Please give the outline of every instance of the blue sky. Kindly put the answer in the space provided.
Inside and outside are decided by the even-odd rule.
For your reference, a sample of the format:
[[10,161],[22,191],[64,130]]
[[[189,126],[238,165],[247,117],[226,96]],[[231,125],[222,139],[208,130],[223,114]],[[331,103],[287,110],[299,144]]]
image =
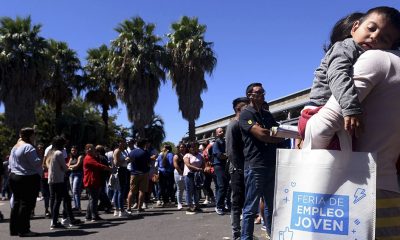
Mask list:
[[[218,61],[217,66],[212,76],[207,76],[208,90],[201,95],[204,103],[200,118],[195,123],[199,125],[223,117],[232,113],[231,103],[234,98],[243,96],[246,86],[252,82],[262,82],[266,91],[266,100],[270,101],[310,87],[313,79],[313,73],[323,56],[322,46],[328,39],[331,28],[338,19],[354,11],[365,11],[370,8],[383,5],[400,8],[400,2],[396,0],[354,0],[350,1],[340,0],[333,1],[313,0],[283,0],[279,1],[265,0],[243,1],[213,0],[129,0],[56,0],[1,0],[0,16],[14,17],[31,15],[33,22],[42,24],[42,36],[66,42],[77,52],[83,62],[88,48],[96,48],[103,44],[109,45],[111,40],[116,38],[117,34],[114,29],[120,22],[131,17],[140,16],[147,22],[156,23],[156,34],[165,38],[165,34],[169,32],[171,23],[177,21],[184,15],[198,17],[201,24],[207,25],[206,40],[214,43],[214,48]],[[177,143],[187,132],[188,125],[179,112],[176,95],[169,81],[165,85],[161,86],[155,112],[164,119],[167,136],[165,140]],[[118,123],[129,127],[124,104],[120,104],[118,108],[113,110],[113,114],[118,114]]]

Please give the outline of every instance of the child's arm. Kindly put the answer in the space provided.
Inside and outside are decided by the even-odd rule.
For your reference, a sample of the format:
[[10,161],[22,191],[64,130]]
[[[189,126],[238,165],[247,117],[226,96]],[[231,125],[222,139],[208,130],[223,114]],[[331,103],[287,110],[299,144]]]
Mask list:
[[352,40],[349,39],[334,45],[327,59],[328,68],[327,69],[327,80],[333,95],[338,102],[342,110],[342,113],[345,118],[344,124],[344,128],[352,134],[355,132],[357,133],[361,130],[362,124],[361,118],[362,112],[361,104],[358,97],[358,93],[352,78],[353,69],[353,65],[360,55],[359,49]]

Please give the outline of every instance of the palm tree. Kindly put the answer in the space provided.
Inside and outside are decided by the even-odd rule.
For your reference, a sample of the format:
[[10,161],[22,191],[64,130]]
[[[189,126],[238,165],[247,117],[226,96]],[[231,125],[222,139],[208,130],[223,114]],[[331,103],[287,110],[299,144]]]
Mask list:
[[68,47],[67,43],[63,42],[60,42],[50,39],[49,44],[50,70],[50,78],[44,89],[43,96],[48,103],[55,106],[56,126],[56,131],[59,135],[62,128],[60,121],[62,112],[62,108],[65,103],[68,103],[72,100],[76,82],[79,77],[77,77],[77,73],[81,68],[80,61],[75,51],[74,51]]
[[205,73],[211,74],[216,66],[217,60],[212,49],[213,43],[204,41],[204,36],[206,29],[206,25],[199,24],[197,18],[191,18],[184,16],[180,21],[172,24],[172,32],[168,34],[169,41],[166,46],[167,52],[169,56],[167,66],[172,83],[178,96],[179,109],[182,113],[182,117],[188,121],[189,125],[189,140],[195,140],[195,120],[199,118],[201,108],[204,106],[201,97],[202,92],[207,89],[207,84],[205,78]]
[[109,71],[109,51],[106,45],[103,45],[98,48],[88,50],[87,64],[84,69],[85,69],[86,74],[88,82],[87,82],[89,91],[86,94],[86,100],[100,106],[102,110],[102,118],[105,127],[104,136],[106,139],[108,136],[108,125],[109,117],[108,110],[109,110],[118,106],[116,96],[114,92],[114,86],[112,81],[112,77]]
[[163,119],[158,115],[153,115],[152,120],[149,124],[145,126],[145,134],[151,143],[152,146],[158,149],[160,148],[161,144],[165,138],[164,123]]
[[11,128],[16,134],[21,127],[32,125],[35,121],[35,105],[41,98],[42,90],[45,83],[48,78],[48,58],[46,53],[48,45],[47,41],[43,37],[39,36],[41,24],[32,25],[30,17],[22,18],[18,17],[14,20],[8,17],[4,17],[0,19],[0,101],[4,103],[5,111],[5,124]]
[[165,53],[164,48],[157,43],[162,39],[154,34],[155,25],[151,23],[147,24],[139,17],[135,17],[119,24],[115,30],[120,34],[111,44],[111,65],[114,76],[117,80],[117,84],[119,88],[119,96],[126,105],[129,120],[134,123],[135,127],[139,131],[139,136],[144,137],[144,127],[151,122],[154,111],[154,107],[158,99],[158,95],[161,82],[165,83],[165,73],[163,67],[163,60]]

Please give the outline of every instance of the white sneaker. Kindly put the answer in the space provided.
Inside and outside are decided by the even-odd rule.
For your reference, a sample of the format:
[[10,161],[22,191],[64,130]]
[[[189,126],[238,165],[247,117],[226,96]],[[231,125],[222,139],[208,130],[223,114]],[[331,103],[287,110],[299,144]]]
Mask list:
[[207,201],[209,200],[207,199],[206,198],[202,204],[207,205],[211,202]]
[[120,212],[121,211],[115,210],[113,215],[115,216],[119,216]]
[[162,204],[162,203],[159,199],[156,203],[157,206],[161,206]]
[[272,238],[270,236],[267,232],[266,234],[266,239],[269,240]]
[[61,223],[61,224],[65,226],[69,226],[70,224],[70,220],[67,218],[63,219],[65,218],[62,218]]
[[143,203],[142,206],[143,209],[147,209],[148,208],[147,203]]
[[120,211],[122,212],[119,212],[119,217],[128,217],[129,216],[128,212],[124,211]]
[[136,202],[132,207],[132,209],[137,209],[138,208],[138,204]]
[[178,203],[177,209],[180,210],[183,208],[182,204]]

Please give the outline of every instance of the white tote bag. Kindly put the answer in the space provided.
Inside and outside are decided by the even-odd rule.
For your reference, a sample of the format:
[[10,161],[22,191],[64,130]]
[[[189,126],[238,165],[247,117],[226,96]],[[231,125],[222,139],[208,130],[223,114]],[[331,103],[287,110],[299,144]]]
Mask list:
[[277,154],[277,161],[272,235],[273,240],[372,240],[376,237],[374,231],[375,221],[376,191],[376,154],[346,151],[316,150],[298,150],[278,149]]

